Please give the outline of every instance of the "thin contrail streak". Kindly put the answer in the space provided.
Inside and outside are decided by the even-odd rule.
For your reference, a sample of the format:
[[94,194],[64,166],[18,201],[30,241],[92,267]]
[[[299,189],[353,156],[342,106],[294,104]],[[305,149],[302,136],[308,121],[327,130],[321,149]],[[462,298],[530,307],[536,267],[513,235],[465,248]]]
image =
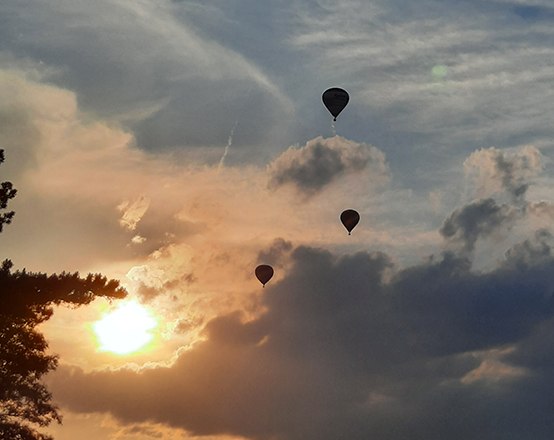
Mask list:
[[238,118],[237,118],[231,130],[229,135],[227,144],[225,147],[224,152],[220,160],[218,167],[218,171],[223,167],[225,159],[228,154],[229,150],[232,145],[234,133],[238,125]]

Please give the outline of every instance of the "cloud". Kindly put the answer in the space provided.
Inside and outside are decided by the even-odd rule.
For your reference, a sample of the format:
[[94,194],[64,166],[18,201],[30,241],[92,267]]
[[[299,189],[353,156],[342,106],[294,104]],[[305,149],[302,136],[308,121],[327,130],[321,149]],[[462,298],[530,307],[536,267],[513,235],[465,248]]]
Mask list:
[[[503,151],[496,148],[480,149],[470,154],[464,162],[465,177],[478,197],[484,197],[470,202],[461,208],[455,210],[444,222],[440,230],[441,235],[451,243],[460,245],[465,252],[473,252],[478,239],[494,238],[498,239],[510,229],[512,235],[512,244],[534,232],[548,233],[548,220],[552,218],[552,207],[550,202],[543,200],[527,200],[527,194],[532,183],[540,183],[538,176],[542,172],[545,159],[539,150],[533,146],[525,146],[520,148]],[[494,245],[481,256],[491,260]],[[540,195],[540,191],[535,191],[533,195]],[[526,247],[530,242],[525,239]],[[486,264],[485,260],[480,262]]]
[[[64,413],[63,425],[53,426],[45,428],[45,433],[50,435],[57,439],[83,438],[87,438],[111,440],[151,440],[155,439],[166,440],[192,440],[192,437],[182,430],[174,429],[160,424],[148,423],[143,423],[132,425],[123,425],[119,423],[112,417],[107,414],[98,413],[86,415],[68,412]],[[219,440],[242,440],[237,438],[220,438]],[[214,437],[203,440],[216,440]]]
[[[18,220],[3,238],[5,248],[15,250],[12,256],[17,263],[40,270],[85,270],[108,255],[116,260],[132,259],[141,255],[146,255],[168,241],[167,234],[183,236],[194,232],[194,225],[186,222],[177,222],[174,217],[182,207],[162,198],[158,189],[152,182],[164,182],[164,160],[148,157],[133,146],[133,136],[118,127],[80,112],[74,93],[30,79],[22,72],[0,70],[0,92],[3,96],[0,105],[0,124],[11,127],[0,132],[0,142],[6,149],[6,177],[10,178],[19,192],[12,206],[18,214]],[[48,258],[42,269],[35,261],[56,246],[56,258]],[[137,235],[141,237],[128,246]]]
[[[446,181],[444,173],[479,146],[515,147],[528,144],[551,148],[554,129],[548,119],[551,109],[549,91],[554,74],[544,61],[553,55],[552,44],[551,5],[544,1],[536,2],[499,1],[482,3],[472,1],[469,9],[456,1],[429,2],[426,8],[405,8],[403,1],[373,2],[369,3],[359,0],[347,0],[337,6],[324,2],[297,2],[294,8],[298,25],[289,33],[288,42],[302,55],[304,68],[312,73],[315,84],[303,84],[312,94],[318,86],[322,91],[326,85],[340,85],[348,90],[352,98],[348,108],[346,127],[351,138],[364,139],[371,133],[371,142],[385,150],[396,180],[404,182],[414,189],[429,185],[428,179]],[[540,19],[526,20],[516,13],[517,3],[540,8]],[[433,73],[435,67],[444,66],[446,74],[438,79]]]
[[150,151],[166,149],[226,146],[229,131],[237,117],[241,118],[241,128],[236,132],[235,145],[248,146],[264,144],[282,135],[294,112],[289,99],[252,59],[200,32],[188,14],[182,14],[179,5],[169,2],[160,3],[148,0],[142,2],[101,0],[94,5],[81,1],[60,0],[55,6],[24,1],[17,5],[3,4],[0,8],[0,50],[17,55],[16,59],[35,60],[37,70],[46,76],[46,80],[66,89],[79,90],[79,105],[87,111],[117,122],[133,131],[139,146]]
[[507,2],[512,6],[514,14],[526,21],[533,22],[541,20],[551,21],[554,17],[554,11],[552,7],[546,5],[542,6],[539,4],[530,4],[515,2]]
[[446,219],[440,230],[441,235],[452,242],[459,242],[466,251],[472,251],[478,238],[482,238],[488,236],[502,228],[509,228],[514,222],[518,215],[518,211],[513,207],[509,205],[498,205],[495,200],[490,198],[473,202],[453,212],[448,219]]
[[472,153],[464,162],[464,169],[467,176],[473,181],[480,196],[493,194],[500,191],[506,192],[511,198],[513,202],[523,202],[530,183],[543,169],[543,160],[540,152],[535,146],[526,146],[512,152],[507,152],[495,148],[481,149]]
[[369,174],[376,183],[381,182],[389,176],[384,154],[376,148],[366,144],[353,142],[339,136],[330,138],[318,137],[307,142],[305,146],[298,148],[291,147],[275,159],[269,166],[270,180],[268,185],[272,188],[277,188],[288,184],[292,185],[301,193],[308,196],[314,195],[343,176],[365,172]]
[[194,250],[184,244],[178,245],[172,244],[158,249],[151,254],[139,265],[132,266],[126,274],[126,278],[136,284],[136,293],[142,300],[148,302],[161,295],[171,296],[180,294],[197,280],[193,272],[192,255],[194,255]]
[[293,248],[293,244],[289,241],[284,240],[281,238],[277,238],[279,239],[275,239],[269,249],[260,251],[258,255],[258,262],[261,264],[277,265],[281,265],[283,262],[289,255]]
[[[41,158],[39,151],[44,139],[44,134],[52,131],[56,126],[63,125],[63,120],[75,113],[77,105],[75,97],[71,92],[49,85],[29,80],[20,71],[0,69],[0,142],[6,154],[6,161],[2,167],[2,176],[17,182],[23,172],[37,167],[37,161]],[[35,105],[40,101],[42,105]]]
[[[488,273],[472,273],[466,258],[450,254],[404,269],[395,269],[385,254],[364,252],[341,256],[319,249],[301,246],[292,251],[289,269],[283,279],[266,287],[262,299],[266,311],[254,319],[246,319],[240,311],[219,316],[206,323],[204,341],[181,353],[173,366],[86,373],[77,368],[63,367],[49,379],[55,398],[65,408],[80,412],[108,411],[124,423],[138,423],[147,420],[182,428],[196,435],[232,434],[257,439],[279,437],[294,440],[385,437],[392,440],[410,437],[463,439],[511,433],[521,439],[548,439],[554,432],[554,424],[547,422],[550,413],[551,365],[540,362],[544,375],[530,361],[536,354],[524,341],[536,340],[554,318],[551,274],[554,269],[554,259],[545,255],[538,264],[501,266]],[[535,372],[540,373],[546,388],[538,388]],[[458,423],[461,411],[464,415],[463,427]],[[544,420],[539,429],[533,420]]]
[[533,237],[515,245],[506,252],[506,265],[509,267],[528,267],[537,266],[548,262],[552,256],[552,248],[553,238],[552,233],[545,229],[537,230]]
[[[173,333],[184,337],[165,351],[185,346],[173,366],[90,373],[63,366],[54,382],[56,395],[65,407],[81,411],[110,411],[126,424],[151,420],[204,434],[233,433],[255,439],[400,438],[454,439],[507,437],[538,440],[552,439],[551,409],[553,345],[551,232],[532,230],[534,220],[549,228],[553,209],[548,201],[525,202],[544,160],[536,148],[480,150],[465,163],[480,198],[454,211],[441,227],[442,237],[461,248],[406,268],[396,268],[392,261],[420,259],[414,248],[440,239],[420,195],[426,193],[437,210],[451,209],[452,189],[461,187],[452,169],[477,146],[551,145],[552,29],[547,1],[446,2],[407,7],[404,2],[318,1],[280,2],[270,5],[250,0],[211,3],[101,0],[97,3],[61,0],[53,4],[24,1],[0,5],[0,64],[16,70],[0,71],[0,144],[8,154],[3,170],[20,191],[14,202],[18,221],[2,235],[2,249],[20,265],[39,270],[103,270],[121,277],[174,324]],[[395,188],[372,194],[389,176],[382,152],[360,142],[317,138],[276,158],[267,173],[259,166],[279,148],[328,130],[328,116],[320,101],[320,93],[332,84],[346,87],[353,98],[338,128],[352,139],[369,139],[386,152],[395,176]],[[517,227],[530,229],[507,253],[503,262],[485,273],[472,273],[471,252],[480,242],[510,228],[510,240],[519,239]],[[363,219],[353,240],[347,242],[337,215],[350,206],[359,209]],[[263,291],[252,276],[252,267],[261,259],[280,267],[271,283]],[[205,164],[220,161],[234,124],[233,149],[220,173]],[[76,338],[61,359],[80,359],[82,338]],[[148,436],[149,424],[121,430],[121,437]],[[377,247],[387,249],[388,254],[366,252]],[[143,196],[150,204],[131,205]],[[303,196],[301,204],[286,188]]]
[[[192,148],[201,144],[203,160],[213,163],[220,159],[238,114],[240,121],[234,137],[233,153],[226,162],[262,162],[278,148],[328,130],[328,116],[320,101],[321,92],[331,85],[343,85],[353,95],[342,128],[352,139],[366,139],[371,132],[371,143],[385,149],[398,179],[419,187],[480,145],[514,146],[523,144],[550,145],[552,137],[549,92],[553,73],[546,61],[552,56],[552,32],[547,20],[526,20],[517,14],[517,5],[540,7],[540,17],[548,17],[548,2],[473,2],[470,10],[453,1],[430,4],[428,9],[408,8],[400,1],[370,3],[349,0],[338,6],[312,1],[286,2],[261,9],[255,2],[220,2],[208,5],[195,1],[158,3],[104,0],[97,4],[64,0],[55,4],[31,5],[31,1],[2,4],[0,40],[9,62],[41,64],[47,80],[65,88],[78,91],[80,104],[95,113],[123,123],[136,134],[139,146],[155,152],[163,148]],[[447,75],[437,80],[432,71],[436,66],[446,66]],[[206,148],[219,149],[208,158],[204,156]],[[112,19],[116,17],[126,17],[121,23]]]
[[[13,181],[18,193],[13,205],[18,220],[2,234],[2,248],[18,267],[49,272],[68,270],[101,272],[121,280],[133,295],[155,307],[171,322],[184,317],[195,324],[182,338],[173,338],[163,353],[172,352],[178,344],[192,344],[203,323],[225,311],[240,309],[248,316],[255,315],[260,285],[252,274],[259,258],[269,258],[277,267],[285,267],[293,241],[321,243],[335,240],[347,249],[357,243],[342,243],[344,236],[338,217],[343,204],[351,203],[367,193],[367,188],[351,188],[347,176],[327,192],[327,203],[294,203],[296,198],[286,191],[272,191],[267,188],[267,170],[263,167],[229,165],[219,169],[194,163],[187,154],[148,154],[137,147],[132,133],[118,125],[80,110],[75,93],[30,78],[23,72],[0,72],[7,86],[1,89],[4,99],[0,104],[5,110],[3,120],[14,129],[0,132],[1,145],[6,145],[6,166],[18,152],[24,160],[14,168]],[[51,346],[67,359],[87,359],[95,344],[83,345],[76,339],[68,340],[62,323],[69,318],[61,313]],[[33,126],[37,142],[31,142],[19,132]],[[95,356],[92,365],[105,364],[107,358]],[[362,208],[371,210],[372,202],[365,201]],[[279,270],[274,279],[279,279],[285,271]],[[19,108],[20,112],[10,113],[10,108]]]
[[530,217],[539,222],[542,222],[544,227],[546,228],[550,227],[551,222],[554,217],[554,205],[550,201],[542,200],[527,203],[526,212]]
[[[261,213],[259,209],[268,199],[268,190],[263,186],[266,176],[263,168],[247,168],[226,167],[218,173],[216,167],[206,167],[194,162],[185,153],[152,155],[137,148],[133,134],[116,124],[82,111],[77,104],[76,93],[30,78],[25,72],[0,70],[0,125],[6,128],[0,131],[0,143],[5,150],[6,160],[2,167],[2,179],[11,180],[19,191],[11,206],[17,213],[18,221],[2,236],[3,246],[18,265],[43,271],[70,270],[98,270],[103,264],[120,266],[112,276],[124,277],[128,269],[121,273],[122,267],[140,266],[152,253],[194,236],[196,249],[208,259],[215,253],[224,253],[227,245],[234,248],[233,240],[240,242],[254,234],[263,240],[269,225],[275,224],[276,212],[287,212],[289,201],[286,195],[273,196],[271,208]],[[274,231],[286,237],[291,225],[281,221]],[[252,243],[245,261],[255,255],[259,249]],[[303,222],[306,217],[285,216],[293,223]],[[51,252],[52,246],[57,249],[55,258],[43,258]]]
[[[119,222],[121,226],[131,231],[135,230],[138,224],[148,209],[150,204],[150,200],[142,196],[133,202],[127,201],[122,202],[117,208],[122,214],[121,218]],[[141,240],[135,240],[135,236],[132,241],[140,243]]]
[[123,428],[114,438],[114,440],[120,440],[136,438],[140,435],[149,438],[160,439],[164,437],[164,435],[162,432],[158,431],[157,427],[153,427],[148,425],[134,425],[134,426]]

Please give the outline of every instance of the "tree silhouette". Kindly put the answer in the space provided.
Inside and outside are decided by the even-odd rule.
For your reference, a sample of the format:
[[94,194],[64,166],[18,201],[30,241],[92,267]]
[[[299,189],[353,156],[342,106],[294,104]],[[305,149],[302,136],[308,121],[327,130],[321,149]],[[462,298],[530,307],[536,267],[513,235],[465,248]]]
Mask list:
[[[59,357],[45,353],[49,345],[43,335],[36,330],[37,326],[50,318],[53,313],[53,306],[63,304],[74,307],[87,304],[98,297],[123,298],[127,293],[116,280],[110,280],[99,274],[91,274],[81,278],[78,273],[62,273],[49,275],[22,270],[12,271],[13,263],[9,260],[4,260],[0,267],[0,438],[14,440],[51,440],[52,437],[38,432],[36,428],[46,426],[53,422],[61,423],[61,417],[56,406],[52,402],[52,395],[41,382],[43,376],[57,367]],[[10,182],[2,182],[0,193],[0,209],[7,209],[8,200],[15,196],[16,191]],[[0,215],[0,232],[4,224],[9,224],[14,215],[12,211]],[[3,151],[0,150],[0,164],[4,159]]]
[[[1,211],[7,208],[8,200],[16,196],[16,191],[13,187],[11,182],[2,182],[0,185],[0,211]],[[15,213],[12,211],[8,212],[0,213],[0,233],[3,229],[3,225],[11,223],[11,221]],[[0,150],[0,164],[4,163],[4,150]]]

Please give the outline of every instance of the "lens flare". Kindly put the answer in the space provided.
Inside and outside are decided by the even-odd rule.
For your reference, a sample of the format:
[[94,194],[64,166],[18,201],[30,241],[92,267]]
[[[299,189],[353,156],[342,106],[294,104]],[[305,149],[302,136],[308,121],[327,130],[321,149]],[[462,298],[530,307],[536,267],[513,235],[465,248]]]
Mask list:
[[436,65],[432,68],[431,73],[433,77],[434,78],[438,80],[443,79],[447,76],[448,72],[448,69],[446,65]]

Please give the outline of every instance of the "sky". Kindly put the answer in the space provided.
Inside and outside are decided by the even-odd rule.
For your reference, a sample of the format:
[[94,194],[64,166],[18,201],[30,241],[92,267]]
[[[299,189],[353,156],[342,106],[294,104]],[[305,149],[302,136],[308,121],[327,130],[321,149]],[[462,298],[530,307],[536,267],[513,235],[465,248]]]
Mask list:
[[[0,147],[6,151],[0,181],[11,180],[19,192],[9,205],[17,214],[0,236],[0,256],[27,270],[97,272],[120,280],[130,293],[127,303],[100,301],[79,309],[56,308],[53,318],[41,328],[61,366],[45,379],[65,422],[45,429],[59,440],[334,440],[339,438],[396,440],[553,439],[552,413],[554,389],[554,207],[551,190],[554,184],[554,7],[547,0],[424,0],[410,3],[397,0],[168,1],[132,0],[8,0],[0,3]],[[149,316],[121,315],[122,328],[110,327],[106,333],[130,346],[129,333],[147,332],[151,339],[137,351],[113,353],[103,342],[97,326],[124,304],[133,304]],[[344,87],[351,99],[334,124],[320,97],[329,87]],[[338,219],[344,209],[358,210],[361,220],[349,237]],[[276,274],[263,289],[253,274],[257,264],[272,264]]]

